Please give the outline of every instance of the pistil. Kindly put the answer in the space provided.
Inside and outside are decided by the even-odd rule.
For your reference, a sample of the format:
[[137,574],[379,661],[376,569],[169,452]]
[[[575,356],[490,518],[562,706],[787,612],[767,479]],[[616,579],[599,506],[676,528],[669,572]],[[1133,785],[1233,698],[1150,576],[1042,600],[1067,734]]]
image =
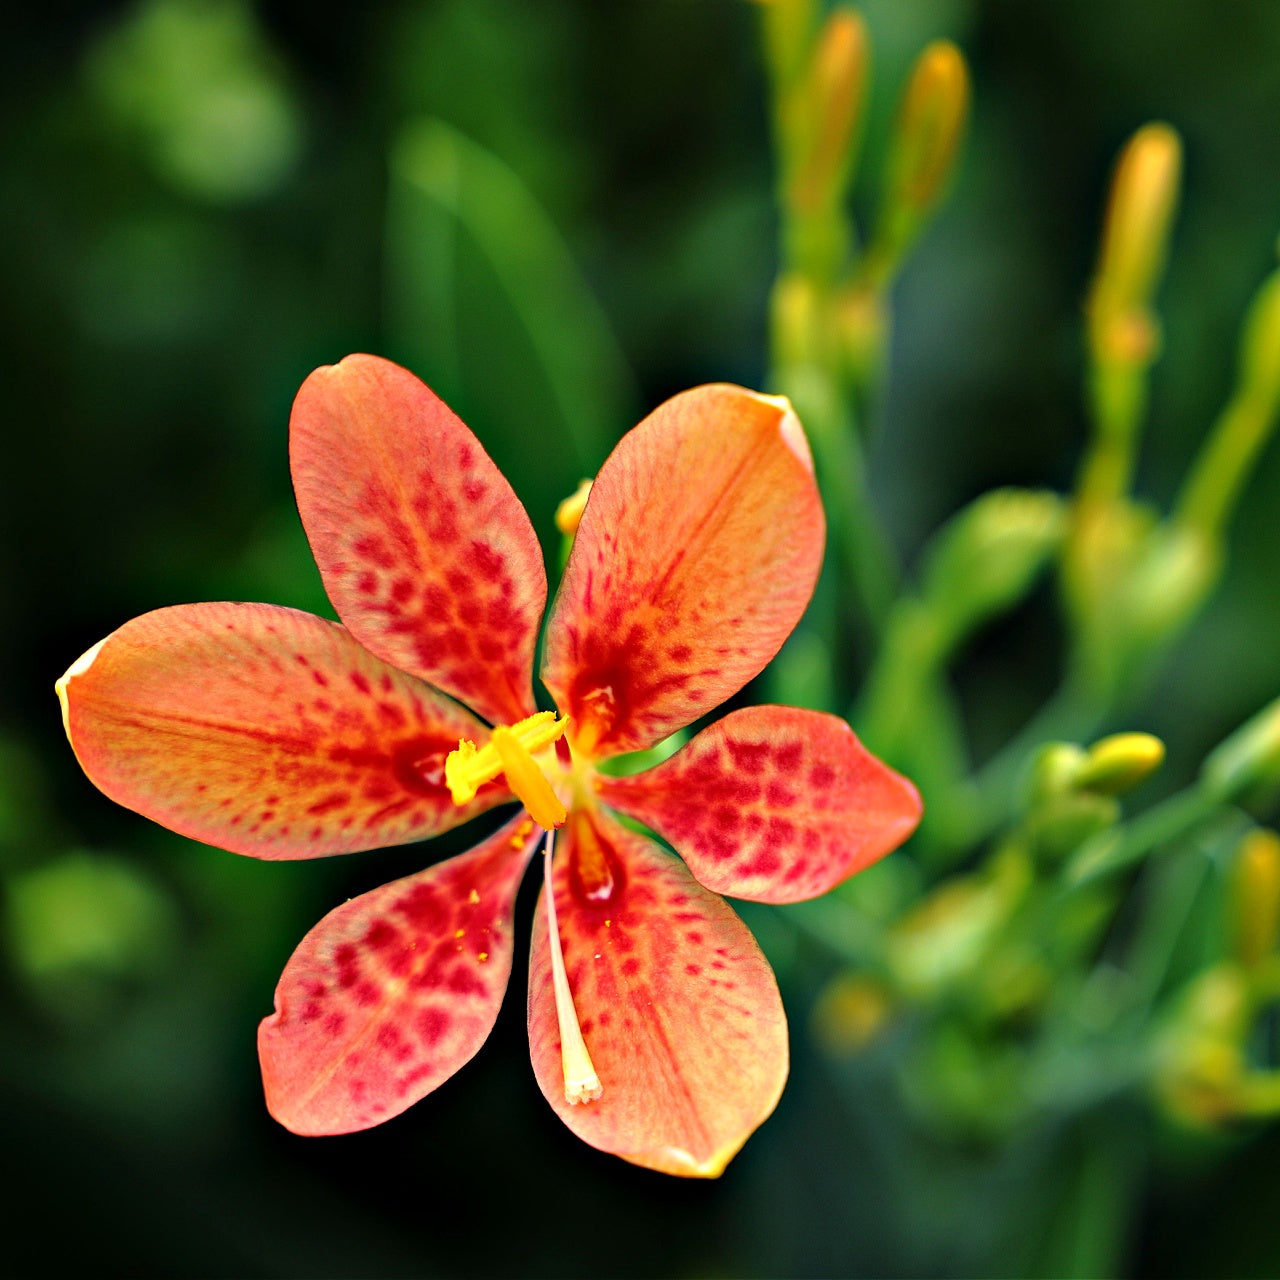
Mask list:
[[548,829],[544,852],[545,897],[553,983],[561,1043],[562,1065],[566,1101],[571,1104],[589,1103],[599,1098],[604,1092],[584,1040],[568,982],[558,930],[552,877],[553,831]]

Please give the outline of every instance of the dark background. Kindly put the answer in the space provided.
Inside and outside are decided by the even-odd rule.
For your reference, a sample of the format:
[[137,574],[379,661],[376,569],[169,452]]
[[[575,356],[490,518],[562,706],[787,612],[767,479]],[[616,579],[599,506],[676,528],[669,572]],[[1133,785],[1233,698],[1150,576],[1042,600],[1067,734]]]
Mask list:
[[[14,1183],[4,1194],[4,1268],[14,1274],[325,1276],[471,1275],[774,1276],[1017,1273],[1057,1193],[1052,1162],[1036,1153],[922,1147],[883,1081],[832,1067],[812,1046],[808,1011],[834,961],[787,930],[784,913],[751,918],[781,977],[793,1027],[794,1073],[777,1113],[716,1184],[668,1181],[587,1149],[542,1104],[527,1060],[520,958],[492,1041],[456,1079],[381,1131],[309,1141],[280,1130],[262,1108],[253,1037],[282,965],[303,932],[337,901],[422,865],[415,847],[313,864],[261,864],[183,841],[110,804],[82,777],[62,736],[51,685],[77,655],[134,614],[182,600],[257,598],[329,613],[291,504],[284,433],[292,394],[312,367],[362,349],[403,359],[448,397],[511,478],[553,555],[552,511],[644,410],[694,382],[765,383],[766,305],[775,262],[767,109],[754,5],[722,0],[597,5],[593,0],[431,0],[342,6],[155,3],[22,5],[0,43],[0,295],[6,423],[0,477],[0,867],[5,909],[0,995],[0,1131]],[[885,1],[865,6],[876,53],[867,160],[873,166],[905,67],[929,38],[952,36],[970,59],[975,88],[971,133],[955,191],[899,284],[891,377],[876,424],[872,490],[907,560],[942,519],[989,485],[1070,486],[1081,444],[1081,307],[1113,155],[1141,122],[1168,119],[1186,141],[1186,184],[1162,306],[1165,324],[1139,489],[1166,504],[1230,384],[1239,315],[1275,259],[1280,199],[1280,7],[1266,0],[1188,3]],[[1280,1136],[1265,1129],[1190,1139],[1149,1120],[1134,1130],[1134,1168],[1101,1170],[1117,1187],[1128,1272],[1143,1275],[1270,1275],[1280,1269]],[[1225,583],[1130,721],[1169,740],[1171,780],[1185,779],[1206,748],[1280,688],[1279,461],[1273,448],[1243,498]],[[532,285],[522,303],[484,245],[485,231],[406,204],[390,161],[407,125],[439,118],[495,155],[545,213],[582,285],[564,299]],[[961,689],[978,754],[1051,683],[1055,651],[1032,614],[1000,627],[965,659]],[[451,274],[423,294],[413,255],[443,244]],[[503,193],[477,191],[482,216]]]

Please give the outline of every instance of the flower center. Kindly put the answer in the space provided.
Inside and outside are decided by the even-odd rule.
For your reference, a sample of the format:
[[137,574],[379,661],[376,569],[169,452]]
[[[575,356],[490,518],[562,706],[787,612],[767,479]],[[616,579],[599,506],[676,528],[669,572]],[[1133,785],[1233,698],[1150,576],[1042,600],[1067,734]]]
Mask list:
[[554,711],[542,711],[510,726],[496,726],[483,748],[468,740],[460,740],[458,748],[450,752],[445,762],[445,779],[455,804],[462,805],[473,799],[480,786],[504,774],[508,785],[538,825],[546,829],[558,828],[566,820],[566,809],[555,793],[543,769],[534,756],[550,747],[563,736],[568,725],[567,718],[557,720]]

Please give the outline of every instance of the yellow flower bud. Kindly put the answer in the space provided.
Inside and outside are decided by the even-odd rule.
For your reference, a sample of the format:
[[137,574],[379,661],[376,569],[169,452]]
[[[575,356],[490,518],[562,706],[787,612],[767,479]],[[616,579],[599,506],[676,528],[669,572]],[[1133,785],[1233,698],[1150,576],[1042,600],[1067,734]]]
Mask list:
[[1192,1127],[1211,1127],[1235,1116],[1240,1111],[1241,1087],[1246,1077],[1246,1064],[1242,1046],[1248,1024],[1248,998],[1241,973],[1232,965],[1219,965],[1195,977],[1182,994],[1157,1047],[1154,1084],[1159,1097],[1173,1117]]
[[1129,732],[1110,736],[1099,741],[1090,748],[1078,771],[1074,781],[1077,788],[1107,795],[1117,795],[1129,790],[1146,780],[1164,762],[1165,748],[1161,740],[1147,733]]
[[784,158],[788,164],[787,199],[797,212],[808,213],[832,206],[843,196],[850,173],[866,94],[869,54],[866,26],[860,14],[848,7],[834,10],[818,38],[804,81],[797,87],[791,110],[800,118],[794,127],[792,153]]
[[922,52],[913,69],[899,108],[890,142],[885,185],[875,237],[869,249],[866,271],[870,282],[878,287],[887,281],[942,196],[958,155],[968,111],[969,81],[966,63],[958,48],[949,41],[935,41]]
[[1272,830],[1254,829],[1241,840],[1231,872],[1229,911],[1234,951],[1241,963],[1249,967],[1257,966],[1273,952],[1280,930],[1280,838]]
[[575,535],[587,502],[592,485],[591,479],[583,479],[573,494],[559,503],[554,517],[556,526],[565,537],[571,539]]
[[967,67],[958,47],[946,40],[933,42],[922,52],[913,69],[900,111],[895,142],[900,149],[897,196],[908,206],[921,213],[928,212],[938,198],[952,168],[967,114],[969,90]]
[[1120,155],[1112,182],[1098,266],[1089,304],[1095,327],[1096,358],[1130,363],[1144,361],[1154,354],[1153,320],[1145,313],[1163,265],[1178,194],[1181,163],[1181,141],[1170,126],[1154,122],[1138,130]]

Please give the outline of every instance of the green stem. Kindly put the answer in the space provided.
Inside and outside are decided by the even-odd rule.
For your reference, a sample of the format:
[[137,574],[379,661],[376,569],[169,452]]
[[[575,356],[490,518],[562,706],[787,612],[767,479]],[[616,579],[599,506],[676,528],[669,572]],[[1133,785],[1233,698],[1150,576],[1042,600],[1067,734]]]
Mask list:
[[1241,488],[1260,450],[1266,442],[1274,421],[1270,406],[1249,395],[1239,395],[1226,407],[1197,457],[1179,500],[1176,515],[1179,522],[1199,528],[1212,536],[1220,535]]
[[1209,861],[1198,849],[1190,849],[1168,860],[1152,866],[1141,916],[1129,947],[1125,967],[1133,983],[1130,1015],[1141,1021],[1146,1021],[1168,975],[1178,943],[1196,901],[1209,867]]
[[[1089,841],[1078,850],[1067,866],[1064,879],[1068,885],[1080,887],[1131,866],[1159,847],[1173,843],[1216,816],[1224,814],[1222,799],[1198,781],[1170,797],[1138,817]],[[1230,810],[1225,810],[1232,825],[1242,820]]]

